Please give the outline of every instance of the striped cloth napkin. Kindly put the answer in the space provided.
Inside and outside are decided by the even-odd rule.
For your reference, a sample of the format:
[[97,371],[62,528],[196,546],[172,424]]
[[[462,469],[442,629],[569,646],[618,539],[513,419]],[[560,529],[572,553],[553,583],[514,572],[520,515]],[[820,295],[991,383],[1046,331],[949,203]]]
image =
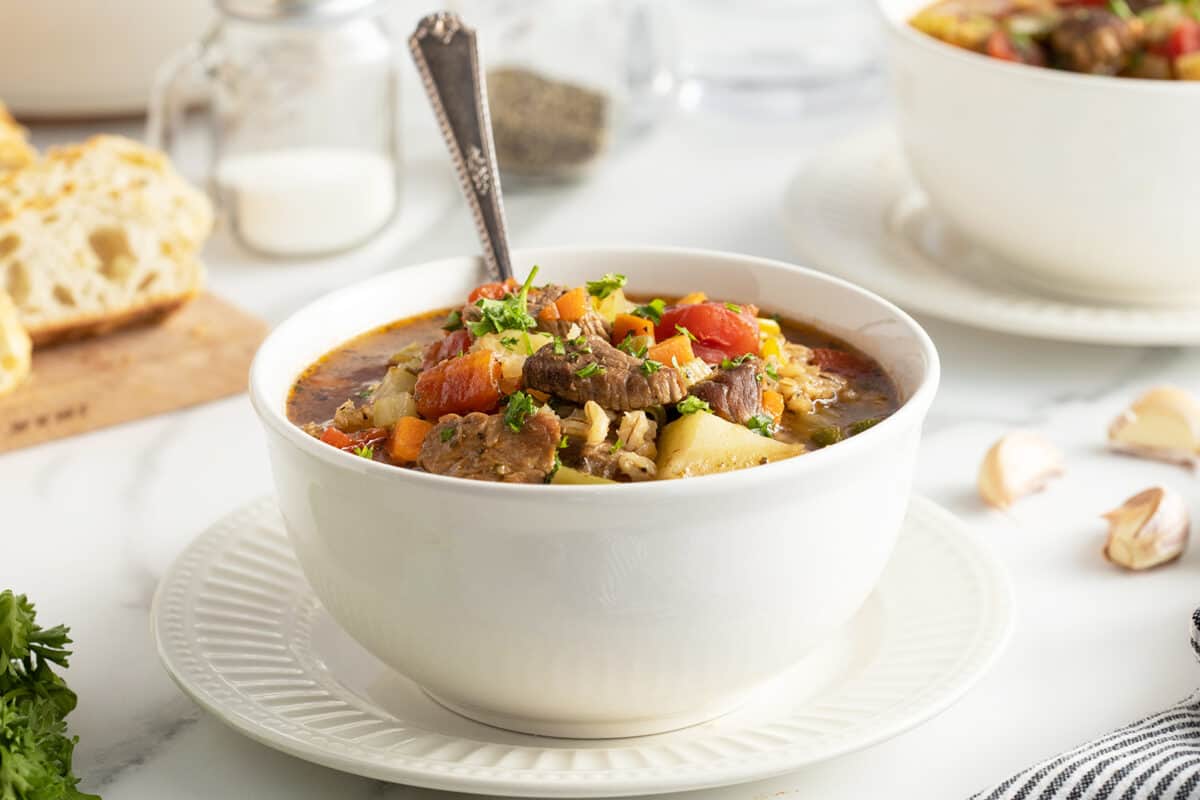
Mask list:
[[[993,788],[973,796],[972,800],[1186,800],[1200,797],[1200,695],[1198,691],[1176,706],[1117,730],[1101,738],[1025,769]],[[1192,615],[1191,644],[1194,654],[1200,660],[1200,608]]]

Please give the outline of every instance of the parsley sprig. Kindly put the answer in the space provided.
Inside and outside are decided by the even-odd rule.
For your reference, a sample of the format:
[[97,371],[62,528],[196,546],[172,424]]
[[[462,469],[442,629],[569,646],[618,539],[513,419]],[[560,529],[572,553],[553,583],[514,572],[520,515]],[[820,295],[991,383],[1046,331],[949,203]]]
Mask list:
[[759,414],[751,417],[745,424],[747,428],[764,437],[769,438],[773,438],[774,432],[776,427],[773,419],[770,415],[764,414]]
[[613,273],[606,273],[601,279],[594,281],[590,281],[586,282],[586,287],[589,294],[601,300],[605,299],[617,290],[626,285],[627,279],[625,275]]
[[657,325],[661,320],[666,307],[665,301],[661,299],[657,298],[652,300],[647,304],[636,307],[631,313],[635,315],[650,320]]
[[523,391],[518,391],[510,395],[504,413],[504,421],[507,427],[515,433],[520,433],[528,417],[536,412],[536,405],[532,397]]
[[711,407],[708,403],[693,395],[689,395],[677,404],[676,408],[679,413],[685,415],[699,412],[712,413]]
[[591,377],[595,375],[600,375],[605,373],[605,368],[597,362],[593,361],[576,370],[575,373],[578,377],[585,378]]
[[539,268],[534,266],[517,294],[511,294],[500,300],[481,298],[475,304],[481,311],[481,320],[470,325],[471,333],[476,337],[508,330],[528,331],[536,327],[537,323],[533,316],[529,314],[527,306],[528,294]]

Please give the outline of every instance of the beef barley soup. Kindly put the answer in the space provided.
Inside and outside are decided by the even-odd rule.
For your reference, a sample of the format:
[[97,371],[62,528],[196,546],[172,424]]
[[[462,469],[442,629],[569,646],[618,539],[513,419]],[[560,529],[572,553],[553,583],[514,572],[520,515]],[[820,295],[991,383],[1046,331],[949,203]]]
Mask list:
[[535,285],[536,267],[524,284],[487,284],[474,289],[463,306],[400,320],[359,336],[321,358],[298,378],[288,399],[288,418],[324,443],[372,460],[442,475],[503,482],[586,484],[680,478],[745,468],[803,454],[858,434],[897,410],[897,392],[883,369],[865,354],[813,328],[765,314],[752,305],[692,293],[673,301],[625,294],[626,276],[609,273],[583,286]]

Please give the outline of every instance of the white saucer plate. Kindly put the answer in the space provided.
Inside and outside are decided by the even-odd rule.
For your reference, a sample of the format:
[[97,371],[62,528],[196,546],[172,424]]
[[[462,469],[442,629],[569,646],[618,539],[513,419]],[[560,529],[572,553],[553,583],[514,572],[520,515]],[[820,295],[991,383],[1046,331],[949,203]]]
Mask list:
[[1105,344],[1171,346],[1200,344],[1200,309],[1121,307],[1057,297],[1019,282],[1019,271],[946,226],[931,208],[906,165],[894,131],[882,126],[840,143],[810,160],[791,181],[784,200],[783,218],[793,244],[807,264],[871,289],[910,311],[984,329],[1048,339]]
[[229,516],[196,539],[173,564],[159,586],[151,616],[161,660],[181,688],[206,710],[251,738],[308,761],[377,779],[438,789],[509,796],[602,797],[692,790],[768,778],[877,743],[929,719],[955,702],[987,670],[1007,639],[1011,618],[1011,593],[1004,569],[957,519],[927,500],[914,498],[898,546],[874,594],[839,636],[759,693],[743,708],[717,720],[666,734],[628,739],[588,740],[555,739],[512,733],[468,720],[436,704],[411,682],[385,667],[341,631],[322,608],[302,576],[273,501],[263,499]]

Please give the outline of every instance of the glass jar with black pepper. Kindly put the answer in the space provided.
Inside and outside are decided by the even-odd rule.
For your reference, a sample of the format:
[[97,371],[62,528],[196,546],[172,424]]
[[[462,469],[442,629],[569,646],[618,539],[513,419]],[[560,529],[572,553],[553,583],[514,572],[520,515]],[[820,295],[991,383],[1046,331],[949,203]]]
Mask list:
[[572,181],[588,174],[612,148],[653,124],[674,92],[673,49],[665,5],[646,0],[461,0],[451,4],[480,34],[497,159],[508,189],[524,183]]

